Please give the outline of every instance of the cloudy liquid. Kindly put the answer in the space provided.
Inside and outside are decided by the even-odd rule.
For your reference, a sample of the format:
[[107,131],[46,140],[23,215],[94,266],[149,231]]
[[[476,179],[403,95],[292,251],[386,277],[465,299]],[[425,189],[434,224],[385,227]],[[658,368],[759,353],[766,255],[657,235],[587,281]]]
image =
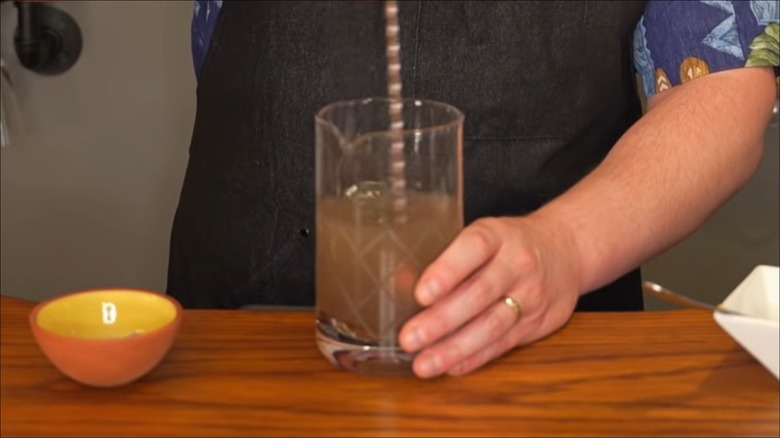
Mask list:
[[317,209],[316,289],[318,344],[325,355],[338,365],[354,369],[369,362],[374,364],[361,371],[374,372],[379,368],[387,368],[388,363],[405,363],[411,359],[397,348],[397,334],[406,321],[421,310],[413,296],[413,290],[419,275],[449,244],[463,226],[458,201],[455,197],[439,194],[423,194],[410,192],[408,196],[407,219],[403,224],[393,221],[391,198],[380,194],[342,198],[326,198],[319,201]]

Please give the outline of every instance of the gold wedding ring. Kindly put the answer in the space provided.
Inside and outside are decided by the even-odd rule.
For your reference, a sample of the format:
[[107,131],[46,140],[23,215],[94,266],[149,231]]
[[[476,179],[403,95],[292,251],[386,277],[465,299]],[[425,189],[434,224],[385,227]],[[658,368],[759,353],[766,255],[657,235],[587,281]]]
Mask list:
[[522,312],[521,308],[519,304],[516,300],[509,296],[504,296],[502,299],[503,303],[513,310],[519,320],[520,316],[521,318]]

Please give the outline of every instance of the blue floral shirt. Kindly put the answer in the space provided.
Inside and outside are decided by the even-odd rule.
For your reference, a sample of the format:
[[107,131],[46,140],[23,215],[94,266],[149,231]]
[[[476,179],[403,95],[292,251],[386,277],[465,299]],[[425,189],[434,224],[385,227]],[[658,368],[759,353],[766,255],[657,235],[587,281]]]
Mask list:
[[193,18],[191,26],[191,40],[193,59],[196,73],[198,75],[204,62],[219,13],[223,4],[223,0],[195,0],[193,6]]
[[739,1],[654,1],[650,0],[636,28],[634,38],[634,58],[636,68],[642,79],[644,91],[648,97],[682,83],[713,72],[742,67],[774,67],[777,75],[779,63],[780,40],[778,1],[743,0]]
[[[776,74],[780,72],[780,38],[778,0],[754,0],[722,1],[710,0],[688,1],[672,1],[650,0],[635,30],[633,47],[635,66],[642,80],[644,91],[647,97],[712,72],[742,67],[775,67]],[[192,27],[192,50],[196,73],[201,70],[223,0],[195,0]]]

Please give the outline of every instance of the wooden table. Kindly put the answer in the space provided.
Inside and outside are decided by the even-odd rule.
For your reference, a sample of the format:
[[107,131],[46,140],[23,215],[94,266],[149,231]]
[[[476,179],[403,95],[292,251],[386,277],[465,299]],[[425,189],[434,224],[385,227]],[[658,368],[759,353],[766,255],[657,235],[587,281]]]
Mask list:
[[186,311],[178,339],[164,362],[141,381],[116,389],[95,389],[79,385],[60,374],[39,351],[26,321],[31,303],[2,296],[0,363],[0,432],[3,436],[22,435],[155,435],[220,435],[329,435],[333,436],[466,435],[585,435],[656,435],[779,436],[779,382],[717,327],[708,313],[692,310],[666,312],[577,314],[561,332],[539,343],[515,351],[470,376],[423,381],[412,378],[371,378],[336,370],[321,357],[313,342],[313,315],[309,312]]

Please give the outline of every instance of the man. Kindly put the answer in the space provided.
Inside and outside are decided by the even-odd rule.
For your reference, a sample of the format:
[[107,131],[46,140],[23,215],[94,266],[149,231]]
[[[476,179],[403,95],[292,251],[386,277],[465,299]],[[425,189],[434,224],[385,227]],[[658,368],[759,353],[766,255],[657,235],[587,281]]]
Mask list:
[[[466,228],[420,277],[414,294],[426,309],[407,323],[400,334],[402,348],[418,352],[413,369],[420,378],[468,373],[515,347],[538,340],[564,325],[574,310],[641,310],[640,265],[690,234],[750,178],[760,160],[763,135],[775,97],[775,71],[778,61],[777,2],[464,2],[400,1],[402,75],[407,96],[450,102],[466,114],[464,160]],[[313,112],[332,101],[384,94],[383,22],[380,1],[328,2],[199,2],[194,25],[194,46],[199,77],[198,107],[188,169],[172,235],[169,292],[189,307],[239,307],[250,303],[302,305],[313,304]],[[649,109],[642,118],[634,80],[635,71],[640,73]]]

